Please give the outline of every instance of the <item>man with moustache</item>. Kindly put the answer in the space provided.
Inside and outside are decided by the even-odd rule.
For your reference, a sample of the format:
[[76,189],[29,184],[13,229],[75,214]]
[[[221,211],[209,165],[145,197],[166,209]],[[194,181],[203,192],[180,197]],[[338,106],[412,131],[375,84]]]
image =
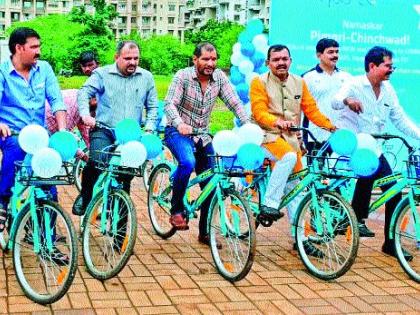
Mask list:
[[[343,85],[333,100],[332,108],[340,110],[337,122],[338,128],[347,128],[357,133],[380,134],[384,133],[388,118],[404,135],[420,140],[420,130],[407,116],[402,109],[395,91],[389,81],[390,77],[395,69],[393,65],[393,53],[384,47],[376,46],[369,50],[365,57],[365,68],[366,74],[355,77]],[[392,174],[392,171],[385,157],[381,154],[379,167],[375,174],[370,177],[357,179],[352,205],[359,222],[359,235],[366,237],[372,237],[376,234],[368,229],[364,221],[368,216],[368,211],[374,180]],[[385,206],[385,241],[382,247],[383,252],[396,257],[393,241],[389,239],[390,222],[396,206],[401,199],[401,193],[388,200]],[[392,187],[393,183],[380,187],[385,191]],[[411,260],[411,253],[405,252],[406,259]]]
[[[185,230],[189,228],[184,214],[183,201],[190,175],[195,170],[197,175],[213,166],[212,159],[207,156],[214,153],[210,136],[205,134],[190,136],[194,129],[198,129],[204,132],[209,132],[210,115],[219,96],[229,109],[240,119],[241,123],[247,123],[248,117],[239,99],[225,74],[219,69],[215,69],[218,57],[216,50],[213,44],[206,42],[196,46],[193,57],[194,66],[180,70],[175,75],[169,88],[165,101],[165,113],[167,117],[167,126],[165,130],[165,138],[167,146],[178,161],[178,167],[174,174],[170,222],[173,227],[179,230]],[[209,238],[207,228],[207,216],[212,196],[208,196],[200,210],[199,232],[198,242],[209,245]],[[202,183],[202,189],[206,183]]]
[[[290,127],[299,126],[302,112],[315,124],[330,131],[335,131],[335,127],[326,116],[321,113],[316,102],[309,91],[304,80],[298,76],[288,72],[292,61],[288,47],[283,45],[273,45],[268,50],[266,63],[270,71],[253,79],[251,83],[250,93],[252,117],[266,133],[263,145],[270,159],[276,162],[268,183],[263,203],[260,209],[260,215],[276,220],[285,215],[278,209],[282,196],[297,185],[297,181],[287,183],[287,179],[292,172],[301,170],[302,166],[300,145],[297,132],[290,132]],[[290,224],[294,223],[295,215],[300,200],[296,197],[287,207]],[[321,252],[308,242],[304,242],[305,250],[309,255],[322,256]]]
[[[316,101],[319,109],[326,116],[334,123],[337,119],[338,111],[331,109],[331,102],[343,83],[351,78],[350,74],[337,68],[337,64],[339,57],[339,44],[336,40],[327,38],[320,39],[316,46],[316,55],[319,61],[315,67],[303,74],[303,78],[310,92]],[[304,115],[303,123],[303,127],[307,127],[314,135],[319,142],[324,143],[330,136],[329,132],[315,125]],[[315,142],[304,132],[303,140],[309,153],[314,149],[318,150],[321,147],[315,147]]]
[[[45,120],[45,102],[48,101],[55,116],[58,130],[66,130],[66,108],[62,99],[58,82],[51,66],[45,61],[40,60],[40,36],[35,30],[25,27],[18,27],[10,35],[9,42],[10,58],[0,65],[0,149],[3,154],[0,178],[0,231],[4,230],[7,217],[7,207],[12,194],[11,189],[14,183],[15,175],[15,161],[23,160],[26,154],[19,146],[17,136],[11,135],[11,131],[18,132],[31,123],[44,126]],[[62,265],[68,263],[68,257],[64,255],[54,246],[54,252],[51,256],[55,263]],[[56,189],[51,189],[52,198],[57,201]],[[51,222],[56,222],[54,217]],[[52,236],[56,242],[55,235]]]
[[[153,131],[156,124],[158,107],[157,100],[157,93],[153,76],[150,72],[139,67],[140,50],[138,44],[133,41],[120,41],[117,46],[115,58],[115,63],[102,67],[97,68],[88,79],[79,91],[77,100],[80,114],[84,123],[89,126],[94,127],[90,133],[90,158],[83,171],[81,196],[83,202],[73,205],[77,213],[83,214],[92,197],[93,187],[100,174],[100,170],[95,168],[94,161],[101,159],[98,151],[115,143],[115,137],[113,132],[106,128],[95,127],[96,121],[111,128],[115,128],[118,122],[126,118],[135,119],[141,124],[143,109],[146,109],[146,131]],[[97,96],[99,105],[95,118],[90,115],[89,106],[90,98]],[[132,176],[121,176],[124,190],[129,193]]]

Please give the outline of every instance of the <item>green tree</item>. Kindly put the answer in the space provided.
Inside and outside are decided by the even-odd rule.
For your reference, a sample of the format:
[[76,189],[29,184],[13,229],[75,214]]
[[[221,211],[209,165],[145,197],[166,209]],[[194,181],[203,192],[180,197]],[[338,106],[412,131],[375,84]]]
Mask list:
[[218,22],[215,20],[211,19],[202,27],[198,30],[194,31],[187,31],[185,35],[185,40],[187,43],[191,43],[195,45],[201,42],[206,41],[212,42],[215,46],[217,50],[219,55],[218,66],[222,68],[226,68],[230,67],[230,59],[232,52],[232,46],[237,42],[239,33],[243,31],[245,27],[236,23],[230,22],[229,21],[223,22]]

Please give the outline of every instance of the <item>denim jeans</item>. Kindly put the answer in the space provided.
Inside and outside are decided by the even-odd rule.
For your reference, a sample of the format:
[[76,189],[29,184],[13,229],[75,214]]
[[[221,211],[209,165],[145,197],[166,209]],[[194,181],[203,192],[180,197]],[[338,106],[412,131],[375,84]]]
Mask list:
[[[190,176],[195,169],[196,175],[200,174],[208,169],[213,167],[214,163],[213,159],[207,156],[215,153],[211,143],[203,146],[201,139],[196,144],[191,137],[182,135],[173,127],[166,127],[165,132],[165,140],[167,146],[178,161],[178,166],[173,175],[173,192],[171,204],[171,214],[183,213],[184,209],[183,198],[186,192]],[[206,199],[201,206],[199,226],[199,233],[203,236],[208,234],[207,227],[207,218],[211,200],[214,194],[212,192]],[[202,190],[209,180],[199,183]]]

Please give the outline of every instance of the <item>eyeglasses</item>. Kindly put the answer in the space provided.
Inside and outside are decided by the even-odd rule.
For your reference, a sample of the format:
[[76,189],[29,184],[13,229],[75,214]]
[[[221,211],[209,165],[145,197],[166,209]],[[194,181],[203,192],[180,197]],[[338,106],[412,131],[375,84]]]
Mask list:
[[384,66],[385,67],[392,71],[395,71],[396,70],[396,66],[394,66],[391,64],[383,64]]

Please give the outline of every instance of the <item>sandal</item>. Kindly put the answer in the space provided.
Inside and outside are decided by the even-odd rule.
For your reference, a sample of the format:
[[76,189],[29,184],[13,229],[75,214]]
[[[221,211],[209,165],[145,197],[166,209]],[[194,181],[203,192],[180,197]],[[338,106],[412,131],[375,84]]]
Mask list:
[[7,211],[5,209],[1,208],[0,209],[0,233],[4,231],[6,225],[7,217]]

